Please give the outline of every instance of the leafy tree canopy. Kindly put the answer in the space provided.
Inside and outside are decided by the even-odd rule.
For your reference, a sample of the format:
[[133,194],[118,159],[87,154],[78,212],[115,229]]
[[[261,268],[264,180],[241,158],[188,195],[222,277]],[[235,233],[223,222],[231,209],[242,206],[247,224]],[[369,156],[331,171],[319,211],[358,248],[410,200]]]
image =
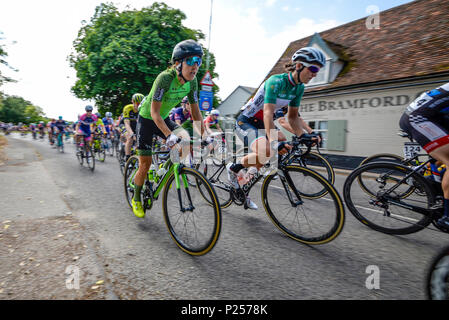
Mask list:
[[[80,99],[93,99],[101,113],[110,111],[115,115],[120,114],[124,106],[131,103],[132,94],[139,92],[147,96],[157,75],[168,67],[174,46],[179,42],[188,39],[204,39],[204,35],[198,30],[194,30],[184,27],[181,22],[187,17],[181,10],[171,8],[163,3],[155,3],[150,7],[139,10],[127,10],[120,13],[113,4],[103,4],[96,7],[95,13],[89,23],[84,22],[84,26],[80,30],[74,44],[75,51],[69,57],[70,65],[76,69],[78,79],[72,89],[73,93]],[[215,66],[215,57],[211,54],[210,70],[214,78],[218,75],[213,72]],[[197,77],[200,81],[206,71],[204,62]],[[216,93],[219,88],[213,88]]]
[[26,100],[21,97],[15,96],[0,95],[0,122],[4,122],[8,123],[11,122],[16,124],[20,122],[27,124],[31,123],[35,123],[42,120],[46,120],[43,110],[39,107],[34,105],[30,102]]
[[[2,65],[6,66],[11,69],[15,71],[17,71],[17,70],[9,66],[9,65],[5,59],[8,55],[2,44],[0,44],[0,65]],[[8,82],[17,82],[11,78],[4,76],[0,69],[0,86],[5,83]],[[3,34],[0,30],[0,41],[1,40],[5,39],[2,37],[1,36]]]

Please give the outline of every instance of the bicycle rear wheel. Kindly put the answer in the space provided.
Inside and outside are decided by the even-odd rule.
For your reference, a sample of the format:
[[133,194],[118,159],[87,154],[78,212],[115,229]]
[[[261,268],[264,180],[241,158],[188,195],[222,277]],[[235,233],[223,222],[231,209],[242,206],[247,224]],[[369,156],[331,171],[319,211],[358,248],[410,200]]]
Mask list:
[[[163,191],[163,212],[165,221],[170,234],[177,245],[186,253],[197,256],[206,254],[212,250],[219,238],[221,227],[221,210],[214,189],[203,175],[194,169],[183,166],[180,170],[180,180],[179,187],[177,189],[174,172],[168,179]],[[204,195],[202,195],[197,187],[189,185],[188,180],[195,180],[203,187],[203,191],[207,192],[208,201],[205,201]]]
[[97,158],[100,162],[104,162],[106,158],[106,152],[104,148],[100,146],[100,147],[97,148],[99,149],[96,149],[95,153],[97,157]]
[[298,164],[304,166],[317,172],[327,179],[333,185],[335,181],[335,174],[334,170],[332,166],[326,158],[318,153],[311,152],[306,155],[300,157],[301,161],[293,161]]
[[[262,198],[263,204],[268,215],[275,226],[292,239],[303,243],[316,245],[328,243],[336,238],[341,232],[343,228],[345,219],[344,207],[341,199],[337,191],[329,181],[314,171],[304,167],[296,165],[288,165],[285,170],[269,175],[264,179],[262,187]],[[323,190],[327,195],[317,198],[303,197],[303,190]]]
[[[428,226],[432,222],[432,217],[407,209],[413,206],[423,209],[428,209],[435,204],[435,196],[428,183],[422,175],[412,172],[411,168],[390,162],[373,162],[357,168],[347,177],[343,189],[344,200],[351,213],[361,222],[374,230],[388,234],[404,235],[416,232]],[[408,179],[402,181],[408,174],[412,174]],[[393,191],[387,192],[391,187],[397,187]],[[354,182],[362,180],[363,184]],[[420,193],[413,192],[416,188]]]
[[125,195],[129,206],[132,210],[132,206],[131,201],[134,196],[135,192],[134,178],[136,173],[137,173],[139,166],[139,160],[138,156],[131,156],[127,162],[125,166],[124,173],[124,185]]

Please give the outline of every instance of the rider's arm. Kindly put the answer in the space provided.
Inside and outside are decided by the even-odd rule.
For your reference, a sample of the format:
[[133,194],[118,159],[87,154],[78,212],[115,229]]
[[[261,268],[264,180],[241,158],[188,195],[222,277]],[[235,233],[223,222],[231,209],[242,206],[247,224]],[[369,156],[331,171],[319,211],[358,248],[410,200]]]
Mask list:
[[301,136],[304,132],[305,128],[304,124],[305,124],[299,116],[297,107],[289,107],[288,110],[287,114],[287,118],[288,122],[293,130],[293,133],[297,136]]
[[135,134],[134,133],[132,129],[130,124],[130,120],[129,119],[125,119],[124,122],[125,127],[126,131],[127,132],[131,135]]
[[[206,130],[205,127],[203,120],[202,115],[199,109],[199,104],[197,103],[192,103],[190,104],[191,108],[191,118],[192,116],[194,130],[197,132],[200,130],[201,136],[202,138],[205,133]],[[198,124],[202,125],[200,126],[202,127],[198,128]]]
[[273,116],[275,108],[275,104],[269,103],[265,103],[264,106],[264,115],[263,117],[264,121],[264,125],[269,142],[277,141],[277,133],[273,118]]
[[306,132],[310,134],[313,133],[313,129],[306,123],[302,117],[300,117],[300,119],[302,123],[302,125],[306,131]]
[[210,122],[206,120],[205,123],[205,130],[207,135],[209,135],[213,132],[212,131],[210,127]]

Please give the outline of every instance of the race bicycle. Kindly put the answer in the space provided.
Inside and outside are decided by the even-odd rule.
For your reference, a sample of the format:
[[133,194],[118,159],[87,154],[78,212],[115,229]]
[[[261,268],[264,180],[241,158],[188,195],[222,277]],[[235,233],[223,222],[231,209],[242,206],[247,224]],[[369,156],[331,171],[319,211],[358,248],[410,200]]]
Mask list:
[[355,169],[347,178],[344,184],[343,193],[346,205],[353,215],[361,222],[374,230],[388,234],[403,235],[419,231],[433,224],[439,231],[448,232],[445,228],[439,227],[436,221],[442,217],[444,212],[443,205],[443,194],[441,183],[434,180],[433,175],[427,177],[423,176],[427,169],[427,165],[436,161],[428,155],[428,160],[417,166],[412,166],[389,161],[368,163]]
[[[141,194],[142,203],[144,211],[151,210],[152,206],[162,193],[162,209],[166,225],[171,236],[180,249],[191,255],[203,255],[211,251],[217,242],[220,234],[221,226],[221,209],[213,187],[205,177],[195,169],[181,164],[178,152],[174,148],[173,151],[153,151],[153,157],[157,164],[156,170],[152,165],[147,175]],[[124,188],[126,198],[130,207],[135,190],[134,179],[139,166],[139,157],[134,155],[130,157],[125,166],[124,175]],[[171,157],[166,157],[169,153]]]
[[105,161],[106,157],[106,152],[104,144],[105,144],[105,139],[102,134],[96,133],[94,133],[93,136],[93,150],[94,154],[98,161],[103,162]]
[[95,156],[89,143],[90,142],[86,140],[86,138],[85,134],[80,134],[80,133],[77,135],[82,135],[83,143],[83,145],[77,144],[76,147],[76,155],[79,162],[82,167],[84,162],[85,161],[90,170],[93,172],[95,168]]
[[[308,244],[325,244],[336,238],[341,232],[344,225],[345,215],[343,203],[336,189],[327,179],[312,169],[299,165],[295,162],[298,156],[307,155],[315,142],[316,135],[305,135],[299,138],[294,136],[290,144],[293,148],[285,155],[275,160],[271,167],[269,163],[256,173],[248,178],[248,182],[236,190],[223,175],[225,171],[225,164],[221,165],[218,170],[214,171],[208,178],[218,194],[220,205],[223,209],[228,207],[233,203],[247,209],[247,198],[252,187],[262,180],[261,195],[265,210],[274,225],[285,234],[296,241]],[[207,172],[207,166],[203,163],[198,166],[200,172]],[[308,148],[305,151],[300,147],[304,145]]]

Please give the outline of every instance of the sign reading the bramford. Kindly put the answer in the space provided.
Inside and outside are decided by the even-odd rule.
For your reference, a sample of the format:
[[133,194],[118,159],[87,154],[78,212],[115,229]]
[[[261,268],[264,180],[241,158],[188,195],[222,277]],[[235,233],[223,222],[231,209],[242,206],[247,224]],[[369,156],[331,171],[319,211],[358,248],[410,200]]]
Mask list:
[[376,109],[384,107],[391,107],[404,106],[409,104],[414,98],[407,95],[397,95],[395,96],[374,97],[355,99],[337,99],[333,101],[320,100],[312,103],[308,103],[304,101],[306,103],[301,104],[299,112],[301,113],[314,112],[324,112],[344,110],[352,109],[350,110],[367,109]]

